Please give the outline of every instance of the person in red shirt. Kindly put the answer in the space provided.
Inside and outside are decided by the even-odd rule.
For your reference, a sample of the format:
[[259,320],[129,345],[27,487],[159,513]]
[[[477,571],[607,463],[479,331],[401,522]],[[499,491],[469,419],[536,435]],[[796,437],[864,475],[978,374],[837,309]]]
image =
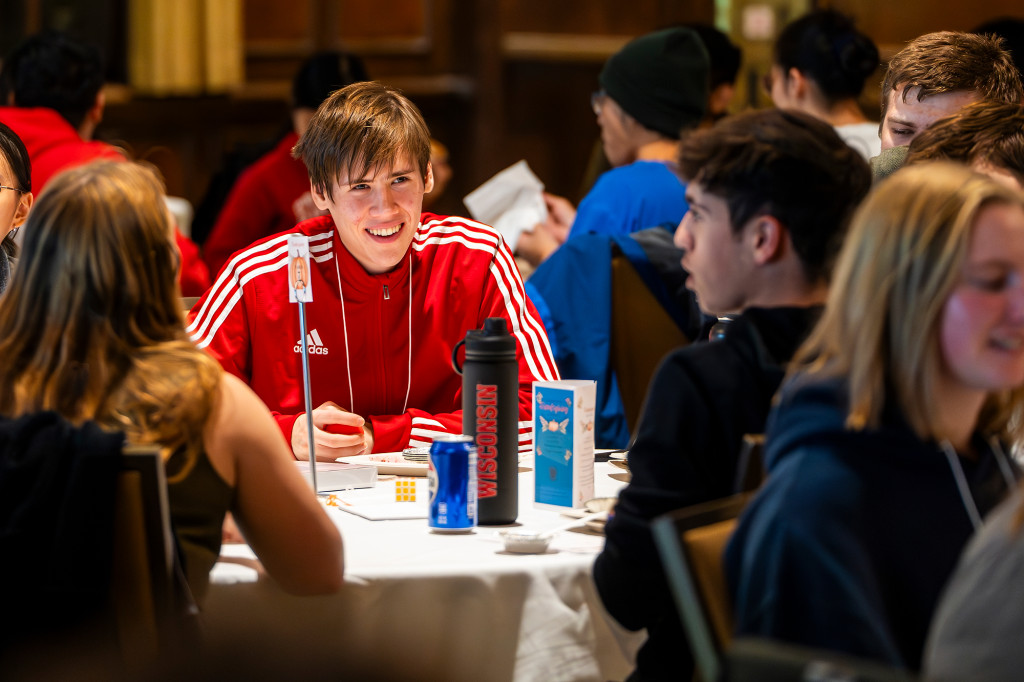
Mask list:
[[291,151],[306,128],[316,109],[334,90],[367,79],[365,67],[357,56],[335,52],[313,54],[303,65],[292,82],[292,129],[272,149],[243,171],[232,188],[203,247],[204,259],[212,273],[218,273],[232,253],[260,239],[291,228],[299,221],[320,213],[312,203],[308,174],[302,161],[292,156]]
[[[98,160],[125,161],[124,150],[93,138],[96,128],[102,120],[105,107],[103,65],[98,48],[80,43],[57,31],[45,31],[28,38],[4,59],[0,79],[0,99],[9,105],[0,107],[0,120],[14,130],[23,141],[31,159],[33,191],[38,194],[55,174],[63,170]],[[175,236],[182,260],[179,281],[183,296],[197,296],[210,287],[209,271],[199,257],[198,247],[176,229]]]
[[210,291],[195,306],[188,330],[196,344],[212,353],[227,371],[246,381],[274,413],[297,458],[309,458],[309,447],[303,415],[302,346],[308,346],[317,460],[429,444],[437,434],[462,432],[461,379],[451,367],[452,351],[468,330],[481,328],[487,317],[503,316],[518,344],[520,449],[532,447],[531,382],[559,378],[542,322],[527,295],[509,248],[497,230],[472,220],[422,213],[423,196],[433,188],[429,132],[417,107],[396,91],[378,83],[364,81],[335,92],[316,112],[294,152],[307,165],[314,204],[329,214],[301,222],[290,232],[309,236],[310,268],[306,280],[314,299],[306,304],[307,336],[300,339],[298,306],[289,302],[288,231],[262,240],[230,257]]

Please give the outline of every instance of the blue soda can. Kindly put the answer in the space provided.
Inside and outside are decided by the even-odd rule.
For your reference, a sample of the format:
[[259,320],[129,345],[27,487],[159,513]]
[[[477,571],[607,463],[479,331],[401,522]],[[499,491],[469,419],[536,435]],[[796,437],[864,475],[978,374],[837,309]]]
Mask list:
[[428,525],[432,532],[447,533],[470,532],[477,524],[477,451],[471,436],[444,434],[435,438],[430,450],[428,473],[430,500],[429,506]]

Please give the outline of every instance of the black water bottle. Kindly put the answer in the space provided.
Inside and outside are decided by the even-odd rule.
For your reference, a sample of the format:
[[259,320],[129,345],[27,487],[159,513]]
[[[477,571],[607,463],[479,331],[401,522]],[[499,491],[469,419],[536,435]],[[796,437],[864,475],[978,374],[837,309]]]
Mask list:
[[[508,333],[506,319],[498,317],[486,318],[483,330],[470,330],[453,351],[453,367],[463,376],[463,432],[473,437],[477,448],[478,510],[478,523],[484,525],[510,524],[516,520],[518,512],[518,369],[515,338]],[[458,348],[465,345],[465,361],[460,369],[457,358]]]

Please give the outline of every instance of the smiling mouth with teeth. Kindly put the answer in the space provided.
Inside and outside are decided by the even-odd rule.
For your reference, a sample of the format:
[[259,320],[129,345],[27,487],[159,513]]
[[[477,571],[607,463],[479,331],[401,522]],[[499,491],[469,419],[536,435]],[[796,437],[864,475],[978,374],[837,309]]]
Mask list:
[[399,232],[402,227],[402,223],[394,226],[376,229],[368,228],[367,231],[374,236],[383,237],[391,236]]

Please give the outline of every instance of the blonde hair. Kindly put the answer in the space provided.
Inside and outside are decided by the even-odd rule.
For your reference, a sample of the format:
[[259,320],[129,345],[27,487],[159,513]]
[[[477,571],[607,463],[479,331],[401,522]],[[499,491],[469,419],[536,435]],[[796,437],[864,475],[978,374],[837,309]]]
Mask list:
[[161,181],[151,168],[133,163],[97,162],[56,175],[35,204],[25,225],[26,236],[19,268],[0,305],[0,414],[16,416],[41,410],[54,410],[76,424],[91,419],[110,429],[123,430],[130,442],[159,445],[166,459],[179,450],[188,457],[180,475],[184,475],[202,447],[202,432],[217,396],[221,369],[216,362],[194,346],[185,333],[177,279],[179,255],[174,244]]
[[[847,240],[838,260],[826,308],[812,334],[794,356],[792,372],[802,371],[807,376],[842,376],[848,379],[849,402],[848,429],[877,428],[887,398],[892,398],[916,434],[923,439],[943,439],[937,420],[936,381],[943,364],[938,333],[945,302],[958,282],[969,247],[972,227],[981,209],[995,202],[1024,206],[1024,196],[962,166],[948,163],[926,163],[901,170],[872,191],[855,214]],[[983,407],[977,428],[986,434],[1009,438],[1021,432],[1023,388],[991,394]]]

